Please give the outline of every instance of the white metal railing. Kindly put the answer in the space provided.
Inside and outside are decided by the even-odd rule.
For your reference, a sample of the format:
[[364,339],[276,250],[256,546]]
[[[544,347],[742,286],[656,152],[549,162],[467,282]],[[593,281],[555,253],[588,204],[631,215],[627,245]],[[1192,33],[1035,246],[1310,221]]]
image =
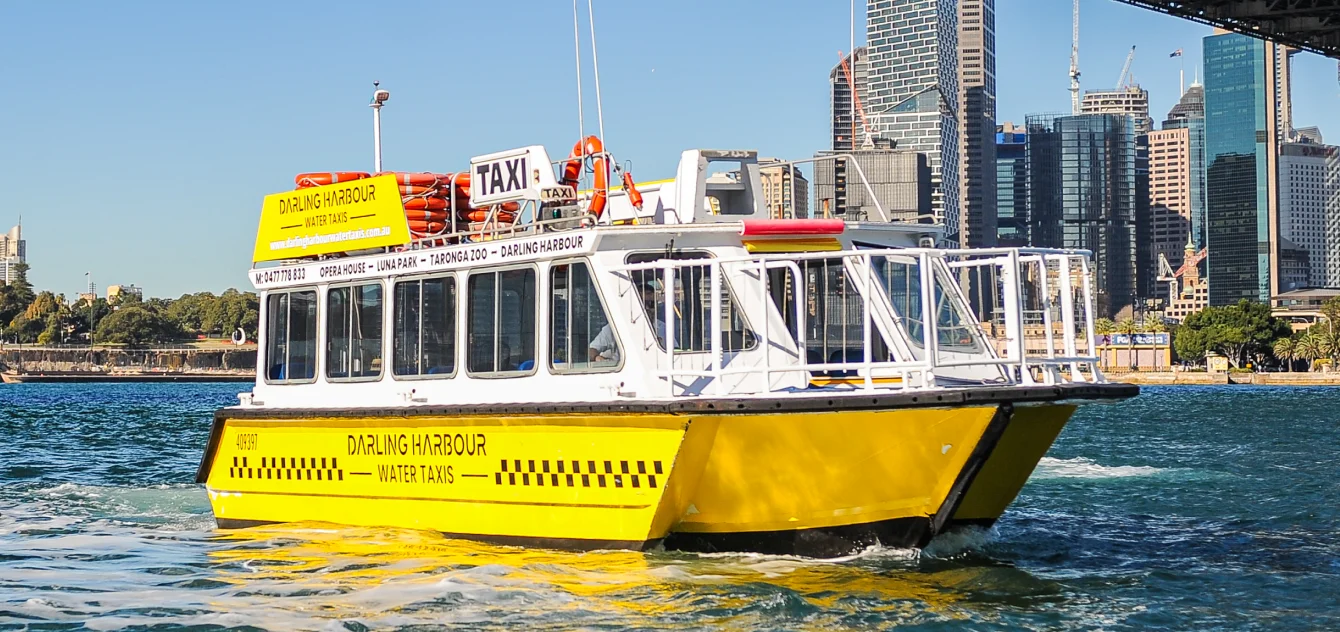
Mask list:
[[[796,199],[794,171],[798,165],[807,164],[817,164],[823,162],[834,162],[833,167],[836,171],[838,161],[844,161],[846,165],[853,169],[859,178],[862,187],[878,213],[878,221],[885,222],[898,221],[902,218],[891,217],[882,205],[867,177],[863,168],[854,155],[849,153],[841,153],[794,160],[769,162],[765,164],[760,164],[761,168],[790,170],[791,176],[787,178],[789,190],[788,198],[790,203],[789,208],[783,206],[782,213],[784,217],[789,209],[790,217],[796,217]],[[811,208],[810,217],[817,217],[815,210]],[[848,187],[851,184],[849,176]]]
[[[803,373],[808,384],[816,373],[840,371],[857,376],[845,384],[860,389],[891,388],[902,389],[942,387],[974,380],[961,378],[966,369],[977,369],[976,383],[1031,384],[1101,381],[1093,329],[1094,305],[1088,251],[1023,248],[959,249],[876,249],[835,252],[793,253],[712,259],[666,259],[617,267],[617,272],[656,272],[664,290],[659,304],[664,325],[663,367],[657,371],[673,396],[697,395],[678,383],[675,378],[709,378],[713,395],[727,395],[724,377],[758,375],[764,380],[762,389],[732,389],[733,394],[770,391],[774,374]],[[811,362],[806,353],[806,282],[800,264],[812,261],[839,261],[862,299],[860,361],[835,361]],[[711,316],[707,367],[698,369],[677,366],[677,358],[690,352],[676,349],[675,279],[688,267],[707,269]],[[724,350],[722,343],[723,286],[734,285],[736,296],[744,296],[749,282],[755,282],[766,316],[754,327],[762,357],[748,357],[749,350]],[[976,270],[996,288],[1005,328],[1004,339],[997,341],[978,323],[953,272]],[[796,314],[794,332],[788,329],[778,336],[770,321],[783,312],[770,295],[767,271],[781,269],[794,276],[792,301]],[[901,309],[893,301],[888,268],[881,279],[875,262],[917,266],[916,311],[910,294]],[[1033,290],[1031,300],[1041,305],[1043,323],[1036,351],[1029,353],[1024,322],[1026,285]],[[971,353],[953,343],[941,348],[941,326],[971,337]],[[794,351],[798,362],[773,363],[773,345]],[[875,357],[876,338],[890,354],[890,359]],[[995,342],[1004,343],[1003,354],[997,351]],[[946,312],[951,316],[947,323],[939,322]],[[912,326],[919,328],[919,342]]]

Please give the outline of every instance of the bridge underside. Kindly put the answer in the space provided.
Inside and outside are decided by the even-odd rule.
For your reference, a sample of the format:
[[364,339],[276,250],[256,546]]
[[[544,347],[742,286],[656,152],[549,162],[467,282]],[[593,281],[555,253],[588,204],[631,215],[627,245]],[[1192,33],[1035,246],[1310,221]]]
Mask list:
[[1340,0],[1117,0],[1129,4],[1154,10],[1314,52],[1340,60]]

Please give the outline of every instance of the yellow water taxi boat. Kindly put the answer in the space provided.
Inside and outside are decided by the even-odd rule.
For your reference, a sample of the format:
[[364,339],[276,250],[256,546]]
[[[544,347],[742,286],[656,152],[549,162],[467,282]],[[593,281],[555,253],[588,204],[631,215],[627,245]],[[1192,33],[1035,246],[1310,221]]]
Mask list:
[[[1105,383],[1095,358],[1091,269],[1085,252],[1030,249],[942,249],[940,226],[894,221],[874,197],[866,220],[795,218],[765,202],[764,179],[754,151],[684,151],[675,179],[644,185],[578,193],[541,146],[531,146],[472,159],[469,207],[489,220],[459,224],[410,230],[391,175],[341,181],[266,198],[250,278],[263,295],[257,380],[236,405],[218,411],[199,471],[220,529],[303,521],[421,529],[488,542],[581,549],[674,549],[834,556],[876,545],[917,548],[957,525],[990,525],[1005,511],[1079,404],[1131,397],[1136,387]],[[604,151],[579,157],[583,170],[607,168]],[[850,182],[870,189],[854,160],[830,157],[851,166]],[[988,315],[1005,335],[989,337],[978,315]]]

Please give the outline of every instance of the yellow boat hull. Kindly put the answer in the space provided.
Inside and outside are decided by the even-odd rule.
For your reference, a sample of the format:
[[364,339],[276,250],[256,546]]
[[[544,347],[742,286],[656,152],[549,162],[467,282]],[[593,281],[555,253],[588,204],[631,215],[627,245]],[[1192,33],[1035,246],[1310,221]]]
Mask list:
[[991,523],[1011,502],[1076,407],[1046,402],[1027,406],[988,402],[945,407],[777,412],[554,413],[513,416],[481,414],[392,416],[360,415],[355,410],[329,417],[237,415],[220,410],[198,479],[205,484],[220,528],[303,521],[421,529],[491,542],[585,549],[642,549],[662,543],[673,549],[751,551],[827,556],[844,554],[871,545],[924,546],[933,536],[958,523]]

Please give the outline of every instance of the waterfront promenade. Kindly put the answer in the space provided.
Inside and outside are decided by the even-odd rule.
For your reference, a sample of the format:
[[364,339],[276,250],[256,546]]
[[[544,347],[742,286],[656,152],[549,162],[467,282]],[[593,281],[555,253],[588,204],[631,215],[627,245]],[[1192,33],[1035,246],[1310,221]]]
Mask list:
[[1306,372],[1225,373],[1210,373],[1202,371],[1186,371],[1136,372],[1120,373],[1108,371],[1103,374],[1111,381],[1142,385],[1224,385],[1231,384],[1293,386],[1340,386],[1340,373]]

